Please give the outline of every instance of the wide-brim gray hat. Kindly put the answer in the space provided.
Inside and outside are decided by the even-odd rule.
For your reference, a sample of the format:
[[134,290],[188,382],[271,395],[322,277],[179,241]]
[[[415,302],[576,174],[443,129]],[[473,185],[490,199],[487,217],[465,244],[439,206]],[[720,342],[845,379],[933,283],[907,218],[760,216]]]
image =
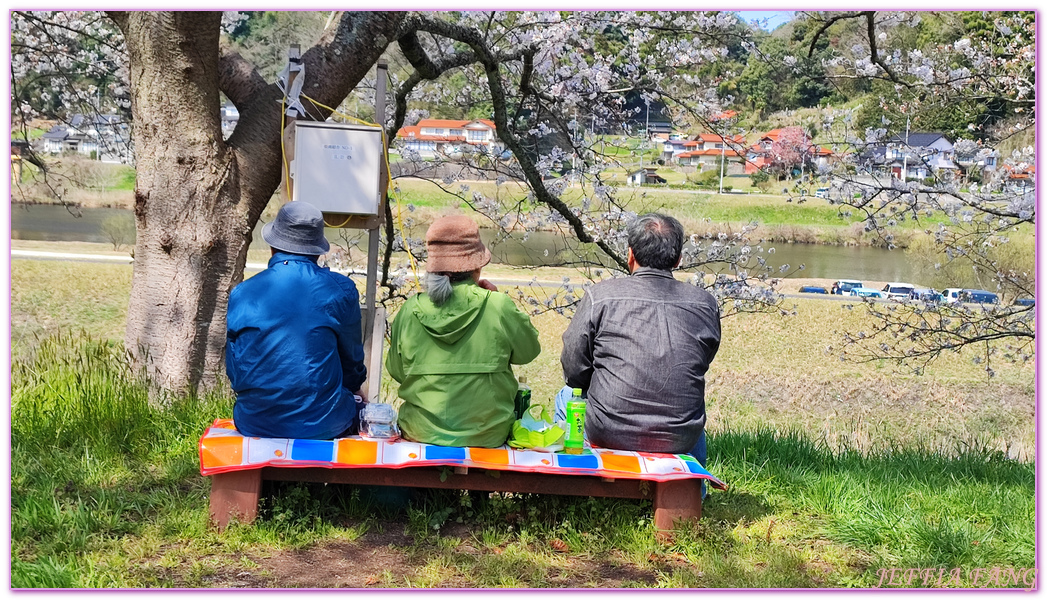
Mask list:
[[293,201],[281,207],[275,219],[262,228],[262,239],[275,249],[296,254],[313,255],[325,254],[331,246],[324,236],[324,224],[322,212],[314,206],[303,201]]

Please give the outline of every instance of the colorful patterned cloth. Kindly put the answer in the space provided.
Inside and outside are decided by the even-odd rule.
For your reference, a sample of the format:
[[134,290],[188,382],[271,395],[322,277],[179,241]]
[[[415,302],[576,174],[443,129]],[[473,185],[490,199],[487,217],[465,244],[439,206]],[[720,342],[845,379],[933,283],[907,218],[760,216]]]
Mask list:
[[199,444],[201,475],[206,476],[233,471],[267,467],[386,468],[400,468],[422,466],[457,466],[509,471],[596,476],[609,478],[660,481],[703,477],[718,489],[726,489],[726,485],[707,471],[690,455],[661,454],[594,448],[581,455],[546,453],[503,446],[497,448],[445,447],[400,440],[393,442],[366,440],[356,436],[332,440],[316,440],[245,437],[237,431],[231,419],[218,419],[204,432]]

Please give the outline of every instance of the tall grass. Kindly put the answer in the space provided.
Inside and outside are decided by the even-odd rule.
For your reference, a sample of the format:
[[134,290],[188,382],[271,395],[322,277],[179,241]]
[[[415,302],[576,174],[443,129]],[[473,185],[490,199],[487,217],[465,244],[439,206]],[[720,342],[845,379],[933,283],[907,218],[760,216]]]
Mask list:
[[972,446],[956,455],[914,446],[861,453],[854,448],[835,451],[794,430],[778,433],[763,431],[723,431],[714,436],[715,444],[710,444],[713,470],[742,489],[763,488],[772,499],[814,517],[813,530],[842,545],[861,549],[868,554],[868,572],[883,568],[973,567],[991,565],[1033,566],[1035,545],[1034,465],[1010,460],[1003,453]]
[[30,356],[12,367],[12,585],[16,587],[59,587],[88,584],[84,574],[89,564],[86,554],[107,546],[113,538],[139,531],[148,516],[158,510],[182,510],[188,496],[198,506],[206,496],[197,477],[198,461],[195,442],[212,419],[230,414],[231,400],[226,394],[178,398],[164,409],[150,402],[148,387],[130,374],[120,346],[86,337],[60,334],[43,339]]

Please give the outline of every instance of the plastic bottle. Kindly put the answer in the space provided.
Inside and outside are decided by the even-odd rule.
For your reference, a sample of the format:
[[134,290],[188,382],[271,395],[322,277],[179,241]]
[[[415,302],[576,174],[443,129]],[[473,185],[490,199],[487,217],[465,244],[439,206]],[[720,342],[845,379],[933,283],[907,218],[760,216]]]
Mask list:
[[572,399],[567,403],[566,410],[567,423],[568,427],[564,441],[564,448],[566,453],[571,454],[582,454],[584,447],[584,426],[586,407],[584,400],[582,398],[582,392],[580,388],[572,388]]
[[531,389],[527,384],[526,376],[519,376],[519,386],[515,397],[514,408],[516,419],[520,419],[526,410],[529,408],[531,400]]

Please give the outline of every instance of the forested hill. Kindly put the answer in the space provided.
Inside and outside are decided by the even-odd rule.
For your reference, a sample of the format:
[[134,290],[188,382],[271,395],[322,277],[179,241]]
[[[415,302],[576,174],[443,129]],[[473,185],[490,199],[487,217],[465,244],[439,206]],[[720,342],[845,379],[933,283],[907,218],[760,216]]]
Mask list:
[[[868,24],[862,13],[796,11],[790,20],[769,32],[749,24],[746,12],[734,13],[740,18],[726,44],[727,54],[707,62],[697,74],[710,77],[724,106],[735,109],[748,128],[772,127],[783,121],[775,114],[817,107],[851,108],[857,131],[894,124],[893,130],[903,128],[907,118],[913,131],[939,131],[953,139],[1000,140],[1008,137],[999,133],[1016,109],[1007,102],[989,102],[972,99],[962,102],[939,103],[924,101],[914,110],[897,100],[896,83],[885,78],[859,76],[863,58],[868,57]],[[1016,35],[995,23],[1012,12],[933,11],[916,13],[879,13],[876,17],[877,43],[893,49],[893,54],[882,57],[886,64],[893,64],[900,73],[913,73],[911,49],[925,54],[934,52],[936,47],[974,36],[992,39],[998,48],[1005,48],[1006,37]],[[273,78],[285,63],[288,43],[311,44],[321,35],[330,14],[325,12],[267,12],[248,12],[229,36],[247,58],[262,66],[264,76]],[[458,73],[442,83],[442,92],[434,101],[417,103],[418,109],[438,118],[488,118],[491,112],[489,99],[471,96],[468,73]],[[371,100],[359,91],[347,100],[350,107],[366,114]],[[393,63],[407,64],[393,48]],[[1035,16],[1029,11],[1024,18],[1031,21]],[[613,40],[614,32],[607,31],[608,40]]]
[[[769,33],[758,29],[751,30],[755,47],[731,46],[729,54],[718,68],[724,72],[717,91],[722,98],[731,98],[738,111],[762,119],[775,112],[822,106],[857,107],[854,117],[858,130],[882,127],[885,122],[904,123],[909,117],[911,130],[943,132],[953,139],[964,138],[988,140],[1001,137],[996,130],[1014,113],[1016,107],[1006,102],[988,102],[972,99],[962,102],[939,103],[926,101],[908,113],[906,103],[891,100],[897,98],[896,83],[885,78],[856,76],[863,58],[869,55],[868,23],[864,18],[842,18],[823,28],[831,18],[858,13],[797,12],[793,19]],[[1005,52],[1005,40],[1016,35],[1007,28],[996,24],[997,19],[1015,12],[981,12],[933,11],[913,14],[883,13],[877,16],[877,43],[895,49],[892,54],[881,58],[898,72],[913,73],[913,55],[906,51],[916,50],[925,55],[935,52],[938,46],[973,37],[995,41],[999,52]],[[1031,11],[1023,15],[1029,23],[1035,18]],[[957,70],[973,65],[955,64]]]

